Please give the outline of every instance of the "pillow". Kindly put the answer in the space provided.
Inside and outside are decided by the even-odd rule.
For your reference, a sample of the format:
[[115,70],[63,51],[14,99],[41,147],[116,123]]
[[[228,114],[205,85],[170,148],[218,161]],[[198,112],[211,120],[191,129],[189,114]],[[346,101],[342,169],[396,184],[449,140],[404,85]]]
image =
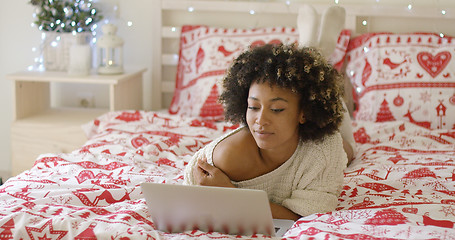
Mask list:
[[[217,100],[222,89],[221,81],[232,60],[238,56],[244,51],[250,47],[262,45],[267,43],[276,44],[282,43],[289,44],[298,42],[298,33],[295,28],[289,27],[275,27],[251,29],[219,28],[204,26],[196,26],[188,25],[182,27],[180,40],[179,59],[177,68],[176,85],[175,90],[171,104],[169,108],[169,113],[192,117],[200,117],[211,120],[224,120],[223,107]],[[350,31],[344,30],[340,35],[336,50],[334,52],[332,62],[337,66],[342,66],[350,36]]]
[[453,57],[455,50],[455,41],[450,37],[441,38],[438,34],[426,33],[398,34],[385,33],[376,33],[372,34],[365,34],[355,38],[351,41],[348,48],[346,72],[349,77],[357,95],[358,108],[354,115],[356,120],[379,122],[399,120],[408,121],[429,129],[455,129],[455,64]]

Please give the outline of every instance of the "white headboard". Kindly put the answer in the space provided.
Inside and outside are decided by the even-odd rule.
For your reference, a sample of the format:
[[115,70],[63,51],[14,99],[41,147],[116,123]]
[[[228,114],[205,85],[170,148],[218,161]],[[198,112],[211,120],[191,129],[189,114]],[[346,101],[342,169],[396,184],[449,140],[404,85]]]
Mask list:
[[[152,106],[154,110],[166,108],[169,106],[175,84],[176,67],[178,58],[180,27],[186,24],[195,24],[224,27],[250,28],[272,26],[296,26],[297,13],[299,8],[305,2],[285,1],[237,1],[215,0],[153,0],[154,4],[152,11],[154,18],[152,25],[155,34],[153,38],[153,63],[151,67],[152,81]],[[406,5],[384,5],[374,4],[375,1],[367,1],[370,3],[365,5],[341,4],[346,10],[347,17],[345,28],[351,29],[354,35],[370,32],[436,32],[455,37],[455,8],[446,8],[422,6],[415,6],[411,8]],[[320,14],[327,7],[336,4],[312,4]]]

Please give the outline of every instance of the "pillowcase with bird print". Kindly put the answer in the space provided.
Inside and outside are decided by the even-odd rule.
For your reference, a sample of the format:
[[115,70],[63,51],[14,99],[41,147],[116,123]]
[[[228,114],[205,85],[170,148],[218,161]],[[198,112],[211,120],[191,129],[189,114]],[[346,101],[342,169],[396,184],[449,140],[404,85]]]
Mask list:
[[357,120],[380,122],[399,120],[407,121],[428,129],[455,129],[455,63],[454,58],[455,44],[454,38],[431,33],[396,34],[388,33],[368,33],[355,38],[351,41],[348,47],[346,73],[351,80],[358,106],[353,118]]
[[[251,47],[267,44],[288,44],[297,43],[299,38],[297,29],[293,27],[272,27],[245,29],[233,28],[223,28],[195,25],[187,25],[182,27],[180,39],[179,59],[177,69],[175,90],[171,104],[168,110],[170,114],[178,114],[184,116],[197,117],[201,117],[207,120],[214,120],[219,121],[224,119],[223,107],[218,101],[218,97],[222,90],[221,85],[221,81],[225,73],[232,61],[244,51]],[[338,68],[342,66],[351,33],[349,30],[343,30],[340,35],[336,49],[329,60]]]

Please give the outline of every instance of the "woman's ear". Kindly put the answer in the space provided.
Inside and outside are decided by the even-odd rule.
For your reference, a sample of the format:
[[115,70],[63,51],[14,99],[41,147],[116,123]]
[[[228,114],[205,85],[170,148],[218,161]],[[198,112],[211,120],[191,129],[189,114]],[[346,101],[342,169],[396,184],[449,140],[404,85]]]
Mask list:
[[306,121],[306,119],[304,115],[303,111],[301,111],[299,117],[299,122],[300,124],[304,124]]

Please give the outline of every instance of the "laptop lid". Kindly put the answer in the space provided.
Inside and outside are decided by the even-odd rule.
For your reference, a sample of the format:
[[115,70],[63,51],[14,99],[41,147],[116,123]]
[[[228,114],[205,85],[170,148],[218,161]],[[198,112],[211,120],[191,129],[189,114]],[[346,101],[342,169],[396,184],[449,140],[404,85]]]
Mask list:
[[181,232],[189,230],[197,229],[208,232],[212,231],[230,234],[251,235],[258,233],[270,236],[275,236],[275,230],[271,212],[267,195],[265,191],[247,189],[214,187],[170,184],[146,183],[142,183],[141,188],[152,218],[158,230],[169,232]]

